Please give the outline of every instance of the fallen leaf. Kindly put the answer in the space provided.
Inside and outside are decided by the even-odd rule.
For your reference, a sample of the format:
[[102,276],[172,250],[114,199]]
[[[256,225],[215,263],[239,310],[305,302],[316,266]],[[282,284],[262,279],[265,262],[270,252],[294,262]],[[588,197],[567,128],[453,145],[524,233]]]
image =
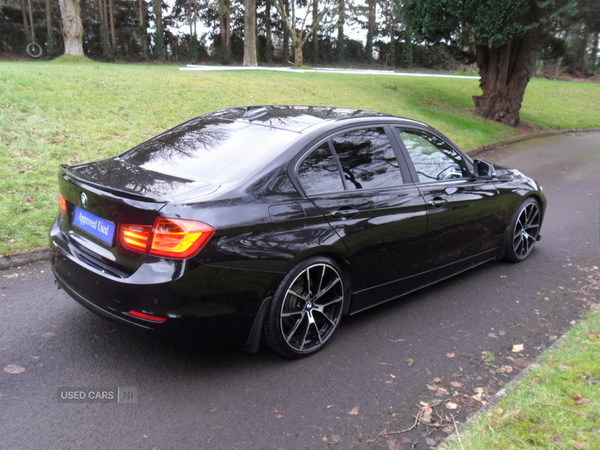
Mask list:
[[598,339],[600,336],[599,334],[591,332],[588,332],[587,335],[589,339]]
[[512,352],[517,353],[522,352],[524,349],[524,345],[522,344],[516,344],[512,346]]
[[357,415],[359,412],[359,406],[357,406],[359,405],[355,406],[352,410],[348,412],[348,414],[353,415]]
[[427,423],[430,422],[434,422],[434,420],[432,418],[432,413],[433,411],[431,407],[427,407],[422,409],[421,418],[422,421]]
[[406,360],[407,365],[410,367],[412,367],[415,363],[415,361],[411,358],[410,358]]
[[455,357],[455,353],[451,352],[450,353],[446,353],[446,357],[450,358],[454,358]]
[[454,410],[458,408],[458,405],[456,403],[452,402],[447,402],[446,404],[446,408],[452,410]]
[[574,394],[573,399],[576,404],[581,405],[587,404],[591,402],[591,400],[583,398],[583,397],[579,392],[575,391]]
[[513,367],[506,365],[504,366],[503,367],[504,372],[509,373],[511,373],[513,371]]
[[457,388],[461,388],[463,385],[463,384],[459,382],[454,381],[450,383],[453,387]]
[[440,388],[436,390],[435,395],[437,397],[444,397],[450,394],[449,393],[445,388]]
[[20,374],[24,372],[25,372],[25,368],[14,364],[10,364],[4,367],[4,371],[10,374]]
[[331,445],[336,445],[340,443],[341,441],[341,437],[338,435],[334,434],[329,436],[324,436],[322,439],[326,444]]
[[588,448],[588,445],[584,443],[581,443],[577,442],[573,444],[575,449],[578,450],[584,450]]
[[426,444],[429,446],[434,446],[438,443],[437,442],[435,439],[428,437],[426,439]]

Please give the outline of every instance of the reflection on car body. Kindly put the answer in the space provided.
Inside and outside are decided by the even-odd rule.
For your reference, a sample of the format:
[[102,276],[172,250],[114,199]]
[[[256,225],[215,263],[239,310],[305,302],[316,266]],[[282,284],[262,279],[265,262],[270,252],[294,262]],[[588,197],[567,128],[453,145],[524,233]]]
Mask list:
[[[503,258],[515,262],[527,259],[539,237],[546,201],[540,186],[519,172],[472,159],[437,131],[421,122],[369,111],[307,106],[263,106],[224,109],[192,119],[114,158],[59,168],[59,214],[50,231],[52,267],[58,284],[83,306],[108,319],[155,334],[162,340],[200,343],[207,346],[236,345],[254,353],[262,341],[275,351],[289,357],[307,356],[322,348],[336,330],[343,314],[353,314],[491,260]],[[77,216],[98,221],[110,236],[99,236],[78,222]]]

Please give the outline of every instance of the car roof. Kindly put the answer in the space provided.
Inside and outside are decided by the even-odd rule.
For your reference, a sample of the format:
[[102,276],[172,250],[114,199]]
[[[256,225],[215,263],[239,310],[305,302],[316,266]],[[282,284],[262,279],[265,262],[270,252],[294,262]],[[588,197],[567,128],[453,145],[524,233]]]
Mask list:
[[392,115],[374,111],[348,108],[317,106],[285,105],[257,105],[253,106],[241,107],[224,109],[205,114],[201,118],[208,118],[250,122],[254,124],[298,132],[302,132],[314,126],[327,122],[338,121],[346,119],[367,118],[391,118],[404,120],[411,123],[421,123],[413,120],[400,118]]

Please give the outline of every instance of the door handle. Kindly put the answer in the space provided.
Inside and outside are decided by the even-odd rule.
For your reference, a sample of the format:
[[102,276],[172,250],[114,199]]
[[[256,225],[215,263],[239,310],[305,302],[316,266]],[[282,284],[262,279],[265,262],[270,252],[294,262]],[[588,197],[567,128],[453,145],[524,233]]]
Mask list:
[[340,210],[333,211],[331,214],[332,217],[337,218],[344,219],[352,217],[356,215],[360,212],[358,209],[338,209]]
[[429,205],[435,208],[440,208],[445,205],[448,201],[445,199],[438,197],[436,197],[434,198],[428,202]]

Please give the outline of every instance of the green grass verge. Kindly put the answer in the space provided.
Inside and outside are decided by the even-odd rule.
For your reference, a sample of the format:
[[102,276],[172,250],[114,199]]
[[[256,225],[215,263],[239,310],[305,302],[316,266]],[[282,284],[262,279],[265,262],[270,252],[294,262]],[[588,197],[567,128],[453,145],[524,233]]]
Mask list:
[[[545,449],[600,450],[600,308],[596,307],[585,319],[571,329],[555,347],[541,356],[539,363],[517,383],[507,389],[509,394],[489,410],[476,417],[472,422],[446,443],[440,446],[440,450],[479,450],[484,449],[507,450]],[[595,280],[600,279],[600,273],[596,273]]]
[[[377,110],[424,121],[439,129],[463,148],[467,149],[516,135],[515,129],[485,120],[474,115],[471,97],[480,93],[477,80],[363,75],[265,72],[180,72],[176,66],[103,64],[86,59],[59,58],[50,62],[0,62],[0,194],[0,254],[47,245],[47,231],[56,212],[56,177],[58,164],[83,162],[116,155],[168,128],[205,112],[226,107],[256,104],[303,104],[336,106]],[[522,111],[525,120],[549,129],[600,127],[600,84],[533,80],[528,88]]]

